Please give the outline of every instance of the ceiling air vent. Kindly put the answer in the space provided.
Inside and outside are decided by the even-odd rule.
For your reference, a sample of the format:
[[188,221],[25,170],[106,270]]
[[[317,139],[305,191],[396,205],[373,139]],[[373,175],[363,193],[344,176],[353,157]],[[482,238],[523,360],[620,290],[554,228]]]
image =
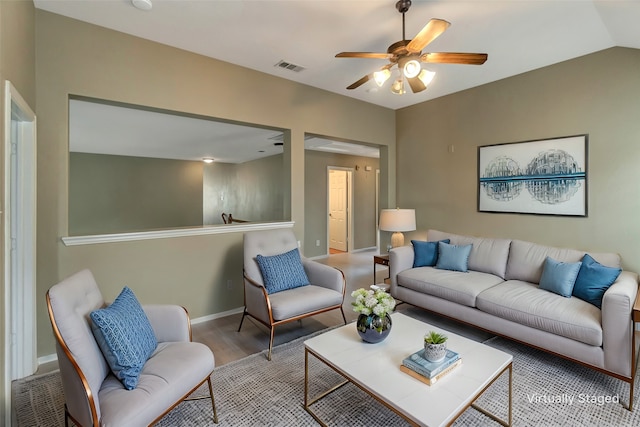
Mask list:
[[305,68],[305,67],[281,60],[273,66],[289,70],[296,72],[300,72],[306,69]]

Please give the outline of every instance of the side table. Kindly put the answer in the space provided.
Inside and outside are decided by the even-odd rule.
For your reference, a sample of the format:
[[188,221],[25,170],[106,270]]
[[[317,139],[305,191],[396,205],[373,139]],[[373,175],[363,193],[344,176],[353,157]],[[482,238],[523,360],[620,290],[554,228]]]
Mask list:
[[390,255],[387,254],[383,255],[374,255],[374,258],[373,263],[374,261],[373,270],[373,279],[374,277],[373,284],[377,283],[376,278],[376,265],[390,266],[389,265],[389,256]]

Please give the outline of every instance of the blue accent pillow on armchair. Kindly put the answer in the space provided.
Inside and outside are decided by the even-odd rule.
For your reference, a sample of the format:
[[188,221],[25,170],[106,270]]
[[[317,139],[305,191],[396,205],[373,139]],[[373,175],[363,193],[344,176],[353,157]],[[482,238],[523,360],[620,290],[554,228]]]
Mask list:
[[539,288],[555,293],[564,297],[570,298],[582,263],[580,262],[571,263],[559,262],[547,256],[543,265],[543,269],[539,284]]
[[[411,240],[414,251],[414,257],[413,268],[427,266],[435,266],[438,258],[438,245],[439,241],[429,241]],[[450,243],[450,239],[440,240],[445,243]]]
[[157,340],[151,324],[131,289],[126,286],[110,306],[90,312],[93,333],[99,346],[113,373],[123,384],[127,390],[134,390],[138,384],[139,376],[145,363],[155,350],[157,346]]
[[309,285],[309,281],[303,266],[298,248],[279,255],[269,256],[257,255],[256,259],[262,274],[265,287],[268,293],[270,294],[307,285]]
[[468,260],[472,248],[472,244],[466,245],[453,245],[443,242],[438,242],[438,257],[435,268],[455,271],[468,272]]
[[586,253],[582,259],[582,264],[577,277],[573,291],[573,295],[596,306],[601,309],[602,300],[605,292],[616,280],[622,271],[620,268],[607,267],[599,263]]

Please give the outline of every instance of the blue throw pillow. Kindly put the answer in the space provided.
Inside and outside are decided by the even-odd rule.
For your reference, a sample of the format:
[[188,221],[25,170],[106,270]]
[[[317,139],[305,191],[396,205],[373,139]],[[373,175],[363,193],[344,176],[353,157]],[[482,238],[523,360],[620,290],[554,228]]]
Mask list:
[[582,260],[582,264],[577,277],[573,291],[573,295],[596,306],[596,307],[601,308],[603,296],[607,289],[616,281],[622,270],[619,268],[608,267],[598,263],[590,255],[585,254]]
[[[414,258],[413,267],[434,266],[436,265],[438,257],[438,245],[439,241],[434,241],[430,242],[417,240],[411,240],[414,251]],[[440,240],[445,243],[449,243],[450,239]]]
[[310,283],[303,267],[300,255],[297,248],[279,255],[269,256],[257,255],[256,259],[262,274],[265,287],[268,293],[270,294],[307,285]]
[[567,263],[557,261],[547,256],[544,263],[543,269],[539,285],[539,288],[555,293],[564,297],[570,298],[581,266],[583,262]]
[[453,245],[443,242],[438,242],[438,256],[436,264],[436,268],[456,271],[467,272],[468,270],[468,259],[472,248],[472,244],[466,245]]
[[105,308],[96,310],[90,313],[93,333],[100,348],[114,374],[123,384],[127,390],[135,389],[138,383],[140,373],[145,363],[155,350],[157,346],[157,341],[152,327],[146,315],[131,289],[125,287],[111,305]]

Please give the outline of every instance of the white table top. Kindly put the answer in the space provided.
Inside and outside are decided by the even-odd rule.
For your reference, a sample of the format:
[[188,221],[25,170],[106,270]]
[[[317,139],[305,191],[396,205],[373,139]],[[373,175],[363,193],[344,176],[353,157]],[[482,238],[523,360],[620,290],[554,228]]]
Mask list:
[[[487,385],[511,363],[513,356],[501,351],[399,313],[393,313],[392,318],[393,326],[389,335],[382,343],[370,344],[362,341],[353,323],[330,331],[305,341],[306,348],[318,356],[326,363],[345,375],[351,380],[378,397],[419,425],[441,426],[455,420],[478,396]],[[430,330],[444,332],[448,337],[447,347],[459,353],[463,360],[462,364],[431,387],[401,371],[400,367],[403,359],[423,347],[423,335]]]

